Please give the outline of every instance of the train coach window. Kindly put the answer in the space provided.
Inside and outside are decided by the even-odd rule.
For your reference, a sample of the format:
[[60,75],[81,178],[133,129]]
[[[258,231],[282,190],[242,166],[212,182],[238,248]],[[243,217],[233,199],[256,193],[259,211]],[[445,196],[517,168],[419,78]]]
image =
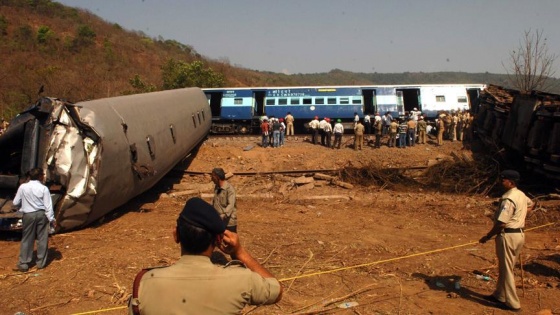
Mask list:
[[460,103],[467,103],[467,97],[465,96],[458,96],[457,100],[459,104]]
[[361,98],[353,98],[352,100],[352,104],[362,104],[362,102]]
[[176,138],[173,125],[171,124],[170,123],[169,127],[171,135],[173,142],[174,143],[176,143]]
[[236,105],[240,105],[243,104],[243,99],[241,98],[235,98],[234,100],[234,104]]
[[198,120],[199,124],[201,124],[202,123],[201,118],[200,112],[197,112]]
[[194,126],[195,127],[197,127],[196,118],[195,120],[195,116],[193,113],[192,118]]
[[312,103],[312,99],[310,98],[304,98],[303,100],[303,104],[306,105],[311,105]]
[[337,104],[336,98],[328,98],[327,100],[327,104]]
[[146,138],[146,141],[149,153],[152,160],[155,159],[155,144],[152,137],[148,135]]
[[325,98],[315,98],[315,104],[321,105],[325,104],[324,99]]
[[282,98],[278,99],[278,105],[287,105],[287,99],[285,98]]
[[290,105],[299,105],[300,103],[300,99],[298,98],[291,98],[290,101]]
[[445,96],[443,95],[436,95],[436,102],[445,102]]
[[275,101],[277,100],[273,99],[266,99],[266,105],[270,106],[271,105],[275,105]]
[[345,97],[341,97],[340,100],[340,104],[349,104],[349,98]]

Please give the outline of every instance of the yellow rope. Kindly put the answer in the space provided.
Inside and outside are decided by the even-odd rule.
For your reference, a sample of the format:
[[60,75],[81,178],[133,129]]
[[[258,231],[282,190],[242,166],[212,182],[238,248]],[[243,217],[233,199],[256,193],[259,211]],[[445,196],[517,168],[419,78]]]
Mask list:
[[93,314],[110,311],[114,310],[118,310],[127,308],[129,306],[120,306],[112,308],[104,309],[93,311],[84,312],[80,313],[75,313],[71,315],[78,315]]
[[[345,270],[369,266],[378,264],[400,260],[435,253],[458,248],[471,245],[478,244],[478,241],[458,245],[424,252],[398,257],[367,263],[351,266],[325,271],[301,275],[287,278],[279,279],[280,282],[283,282],[297,279],[302,278],[325,274],[333,273]],[[79,315],[94,314],[113,310],[117,310],[127,308],[127,306],[121,306],[112,308],[73,314],[71,315]],[[541,228],[555,224],[557,222],[552,222],[539,226],[528,229],[525,229],[525,231],[529,231]]]
[[[428,251],[409,255],[382,260],[363,264],[345,267],[335,269],[331,270],[307,274],[287,278],[279,279],[280,282],[286,281],[318,275],[332,273],[345,270],[356,268],[364,267],[373,265],[405,259],[423,255],[426,255],[434,253],[458,248],[471,245],[478,244],[478,241],[474,242],[470,242],[465,244],[453,246],[445,248]],[[554,222],[524,230],[527,231],[533,230],[535,229],[545,227],[556,223]]]

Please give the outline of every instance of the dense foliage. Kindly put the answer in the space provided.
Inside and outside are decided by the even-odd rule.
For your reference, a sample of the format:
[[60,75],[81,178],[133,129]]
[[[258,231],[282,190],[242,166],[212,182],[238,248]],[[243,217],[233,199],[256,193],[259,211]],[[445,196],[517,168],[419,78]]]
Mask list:
[[472,83],[490,83],[507,86],[507,76],[485,73],[480,74],[460,73],[353,73],[336,69],[326,73],[289,75],[278,73],[251,70],[230,65],[229,60],[211,60],[198,54],[193,47],[161,37],[151,38],[139,31],[124,30],[120,25],[108,23],[89,12],[65,6],[49,0],[0,0],[0,50],[2,54],[0,61],[0,115],[9,119],[37,99],[39,87],[44,86],[44,95],[67,99],[74,102],[133,93],[139,93],[193,86],[206,87],[231,86],[268,86],[386,84]]

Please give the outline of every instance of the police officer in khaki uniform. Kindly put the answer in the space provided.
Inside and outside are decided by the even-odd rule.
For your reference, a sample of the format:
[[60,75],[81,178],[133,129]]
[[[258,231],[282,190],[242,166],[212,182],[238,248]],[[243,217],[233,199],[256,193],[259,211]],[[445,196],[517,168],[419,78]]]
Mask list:
[[[203,314],[208,315],[239,314],[246,304],[253,305],[272,304],[281,300],[282,288],[277,279],[261,265],[241,246],[237,234],[225,229],[225,225],[213,207],[200,198],[191,198],[186,203],[177,220],[177,226],[173,233],[175,241],[181,245],[181,258],[174,264],[168,267],[151,269],[144,273],[139,273],[134,282],[133,295],[129,302],[129,314]],[[225,267],[212,264],[210,257],[216,247],[228,254],[235,255],[247,268],[237,265]]]
[[357,120],[354,129],[355,134],[354,145],[354,150],[362,150],[363,145],[365,128],[361,123],[359,120]]
[[288,112],[286,116],[285,115],[286,127],[286,136],[294,136],[294,122],[295,120],[291,112]]
[[212,180],[215,185],[214,194],[212,204],[222,219],[226,224],[226,229],[233,232],[237,233],[237,218],[236,197],[236,193],[234,187],[226,181],[225,172],[222,168],[213,168],[211,175]]
[[508,191],[501,198],[499,207],[494,216],[494,224],[491,230],[478,241],[483,244],[496,235],[496,253],[498,258],[499,272],[499,276],[495,290],[492,295],[487,296],[484,298],[497,304],[500,308],[513,311],[519,311],[521,306],[516,290],[514,275],[513,270],[518,256],[525,242],[525,238],[523,230],[527,213],[533,210],[534,204],[522,191],[517,188],[517,184],[520,179],[520,175],[517,171],[511,170],[506,170],[501,173],[502,186]]

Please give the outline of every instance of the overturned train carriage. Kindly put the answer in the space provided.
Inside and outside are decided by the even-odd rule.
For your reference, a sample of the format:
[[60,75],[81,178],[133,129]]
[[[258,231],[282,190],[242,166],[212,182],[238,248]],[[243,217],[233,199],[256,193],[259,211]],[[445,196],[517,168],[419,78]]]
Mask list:
[[479,137],[486,145],[496,149],[503,149],[517,162],[523,163],[525,168],[539,174],[549,178],[560,180],[560,95],[534,91],[526,93],[493,85],[489,85],[487,89],[481,93],[480,104],[475,121],[475,129]]
[[15,229],[18,224],[13,222],[16,215],[12,210],[12,201],[18,186],[24,179],[24,173],[35,167],[42,167],[46,172],[46,184],[50,189],[59,230],[69,230],[82,227],[101,217],[132,198],[149,189],[199,144],[208,134],[211,123],[211,116],[207,99],[199,88],[191,88],[101,99],[73,104],[54,98],[43,98],[14,119],[4,135],[0,137],[0,229]]

